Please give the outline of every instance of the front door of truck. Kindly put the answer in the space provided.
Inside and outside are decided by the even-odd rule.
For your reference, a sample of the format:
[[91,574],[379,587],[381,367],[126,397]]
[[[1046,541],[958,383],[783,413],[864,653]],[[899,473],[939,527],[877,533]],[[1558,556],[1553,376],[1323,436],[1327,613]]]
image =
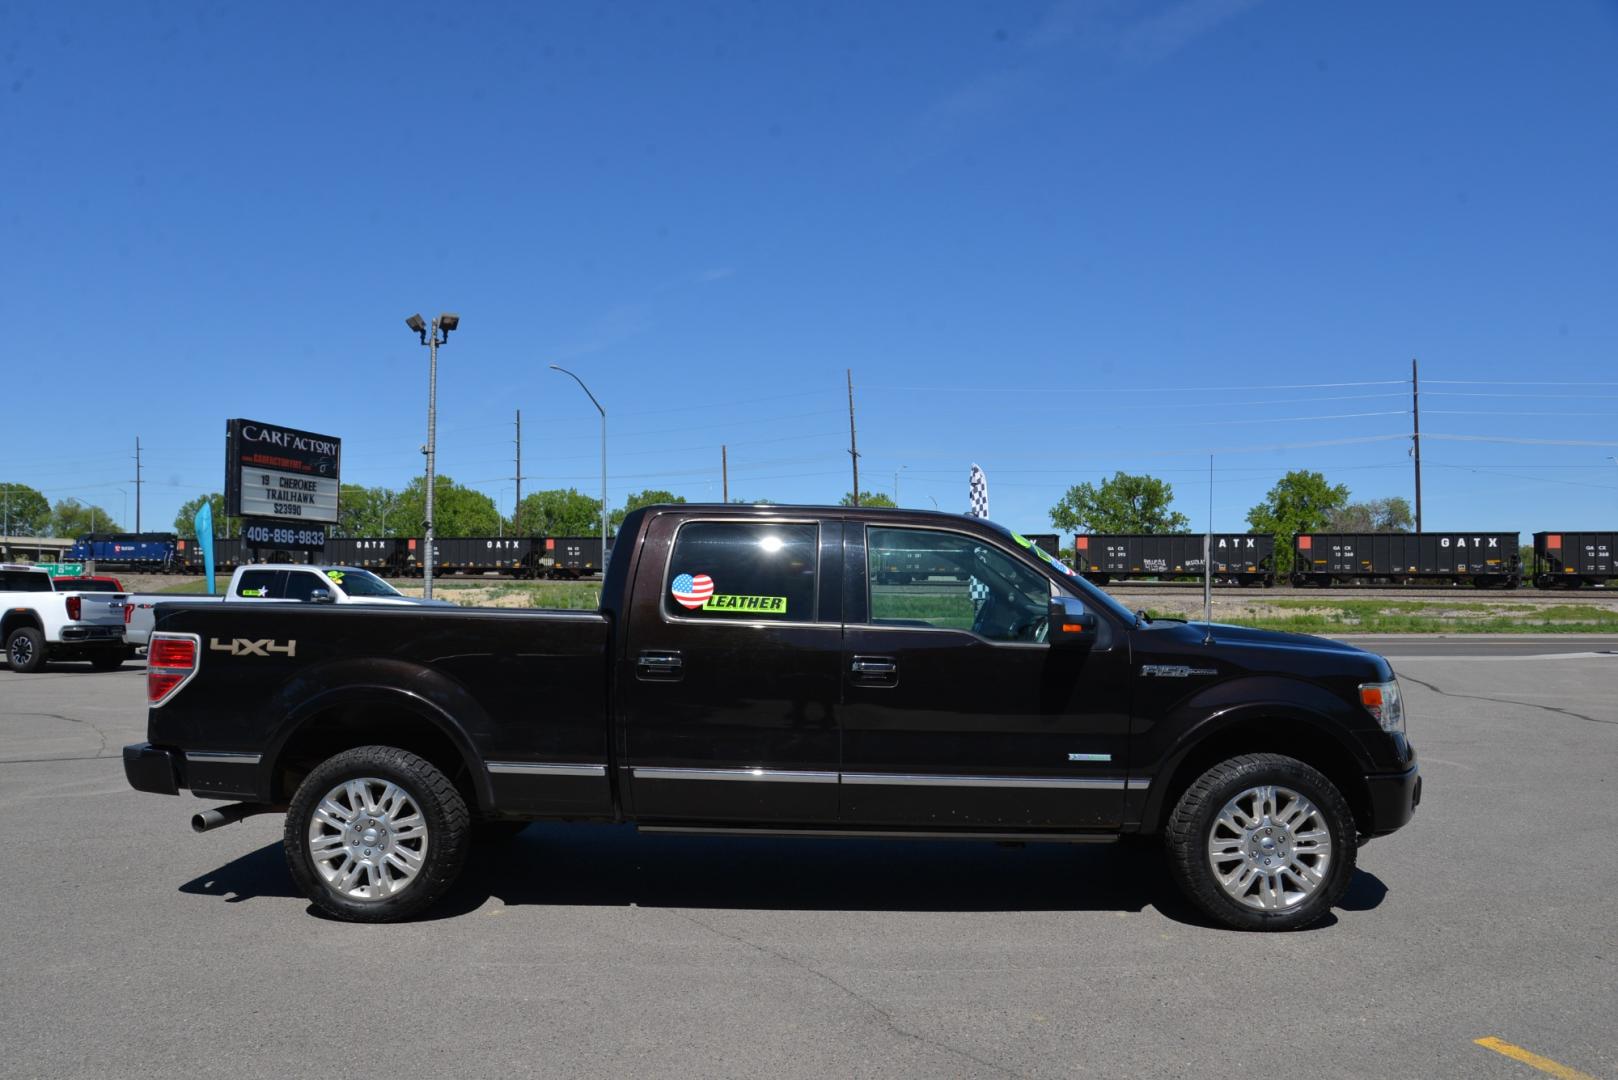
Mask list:
[[827,823],[836,820],[839,747],[836,711],[840,649],[841,524],[788,515],[697,518],[663,513],[649,521],[630,592],[626,640],[618,661],[622,742],[620,786],[637,821],[693,824],[737,822]]
[[849,523],[845,580],[843,759],[840,817],[848,825],[977,831],[1105,829],[1121,822],[1127,773],[1129,676],[1126,638],[1104,623],[1093,646],[1051,645],[1043,641],[1054,577],[1030,559],[966,531]]

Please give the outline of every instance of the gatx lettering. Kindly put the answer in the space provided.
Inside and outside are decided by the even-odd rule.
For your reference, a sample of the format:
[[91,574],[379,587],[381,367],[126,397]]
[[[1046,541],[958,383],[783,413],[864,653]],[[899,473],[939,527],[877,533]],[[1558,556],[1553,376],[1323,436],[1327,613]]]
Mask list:
[[217,638],[210,638],[210,651],[227,652],[234,656],[259,656],[266,657],[272,654],[283,654],[289,657],[296,656],[296,639],[288,640],[284,644],[273,639],[233,639],[228,642],[222,642]]

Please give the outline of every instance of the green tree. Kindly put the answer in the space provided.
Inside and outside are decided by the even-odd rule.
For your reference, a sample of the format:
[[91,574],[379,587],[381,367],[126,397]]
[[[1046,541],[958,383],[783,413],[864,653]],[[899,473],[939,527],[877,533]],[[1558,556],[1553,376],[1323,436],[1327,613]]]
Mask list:
[[1346,506],[1349,495],[1347,485],[1330,485],[1322,473],[1297,469],[1288,473],[1272,487],[1263,502],[1248,511],[1247,520],[1254,532],[1272,534],[1275,538],[1277,573],[1290,573],[1293,561],[1292,538],[1295,534],[1315,532],[1327,528],[1333,514]]
[[29,486],[15,483],[0,483],[0,534],[20,536],[44,536],[51,523],[51,508],[49,502],[41,492]]
[[1404,497],[1396,496],[1362,502],[1348,503],[1329,514],[1326,527],[1332,531],[1390,533],[1412,531],[1413,516],[1410,504]]
[[50,528],[52,537],[73,538],[93,533],[109,533],[122,532],[122,528],[103,507],[92,505],[87,505],[74,498],[67,498],[57,502],[52,510]]
[[615,535],[623,520],[629,512],[644,506],[662,504],[683,504],[687,502],[685,498],[664,490],[648,489],[628,495],[625,507],[613,511],[610,517],[611,530]]
[[[481,492],[460,485],[447,475],[435,475],[434,492],[434,533],[440,537],[494,536],[500,531],[501,517],[493,499]],[[394,500],[386,519],[396,535],[421,536],[425,521],[425,476],[414,479]]]
[[[889,495],[882,493],[875,493],[868,491],[862,491],[859,496],[859,505],[863,507],[886,507],[891,508],[897,505]],[[852,492],[845,494],[838,504],[845,507],[854,505]]]
[[1184,515],[1170,509],[1173,499],[1172,486],[1167,482],[1149,475],[1133,475],[1119,471],[1096,486],[1088,482],[1073,486],[1050,511],[1050,519],[1057,530],[1096,533],[1172,533],[1186,530],[1191,522]]
[[399,493],[382,486],[367,487],[354,484],[343,484],[340,490],[338,522],[333,531],[333,535],[345,537],[380,537],[394,534],[391,512],[399,497]]
[[195,538],[196,533],[194,521],[195,515],[205,501],[211,503],[214,533],[216,537],[241,536],[241,519],[236,517],[226,518],[224,497],[221,493],[216,492],[196,497],[182,504],[174,520],[174,529],[183,538]]
[[600,531],[600,501],[583,494],[575,488],[546,490],[532,493],[524,497],[515,516],[517,534],[525,536],[583,536],[598,535]]

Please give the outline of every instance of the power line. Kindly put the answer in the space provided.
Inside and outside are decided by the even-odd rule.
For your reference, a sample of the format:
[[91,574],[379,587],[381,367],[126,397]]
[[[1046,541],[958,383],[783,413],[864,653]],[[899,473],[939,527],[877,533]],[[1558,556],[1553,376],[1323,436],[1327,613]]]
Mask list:
[[1402,379],[1305,384],[1278,384],[1211,386],[1152,385],[1137,387],[1068,387],[1046,386],[1032,387],[978,386],[905,386],[901,385],[871,386],[866,389],[909,392],[1029,393],[1049,394],[1056,393],[1078,393],[1085,394],[1108,393],[1218,392],[1329,389],[1375,386],[1405,386],[1407,381]]

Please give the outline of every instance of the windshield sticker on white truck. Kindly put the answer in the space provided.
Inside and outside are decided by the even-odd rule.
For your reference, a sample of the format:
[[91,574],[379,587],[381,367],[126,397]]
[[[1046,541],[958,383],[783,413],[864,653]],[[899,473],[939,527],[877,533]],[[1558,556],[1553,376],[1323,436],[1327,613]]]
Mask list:
[[327,577],[336,584],[341,585],[344,578],[344,572],[339,570],[329,570],[325,572]]

